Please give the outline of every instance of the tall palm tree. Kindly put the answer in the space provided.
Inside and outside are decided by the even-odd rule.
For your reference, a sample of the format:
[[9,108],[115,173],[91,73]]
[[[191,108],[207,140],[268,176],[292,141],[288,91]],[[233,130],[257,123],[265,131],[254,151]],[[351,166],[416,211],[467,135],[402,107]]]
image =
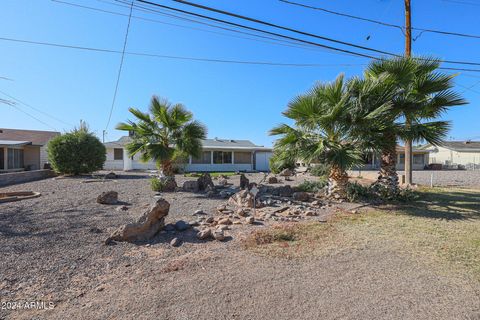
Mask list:
[[382,118],[382,114],[388,111],[388,104],[373,111],[356,108],[359,113],[353,114],[351,97],[343,76],[339,75],[333,83],[320,83],[316,85],[308,92],[293,99],[289,104],[287,109],[283,114],[288,118],[294,121],[294,126],[283,124],[272,129],[269,134],[282,136],[276,141],[274,148],[278,153],[286,157],[304,161],[308,163],[315,162],[322,162],[328,164],[330,168],[327,196],[338,198],[344,198],[346,194],[346,189],[348,182],[347,170],[362,163],[362,155],[364,144],[362,137],[362,132],[367,131],[368,123],[375,123]]
[[[383,147],[381,154],[381,168],[378,183],[387,187],[394,193],[398,190],[398,180],[395,166],[397,154],[396,150],[397,140],[403,140],[408,146],[413,142],[427,141],[433,145],[441,144],[449,129],[450,125],[449,121],[434,121],[450,107],[468,103],[461,96],[451,90],[454,85],[453,81],[454,75],[445,74],[437,71],[440,64],[438,60],[430,58],[420,58],[399,57],[386,60],[376,60],[371,63],[365,72],[365,78],[376,78],[388,76],[386,81],[390,81],[396,88],[392,101],[392,114],[395,119],[394,125],[384,132]],[[404,161],[410,161],[406,156]]]
[[193,120],[193,114],[180,104],[172,104],[166,100],[153,96],[150,103],[149,109],[150,113],[145,113],[135,108],[130,108],[129,111],[137,118],[136,122],[128,120],[127,123],[120,123],[115,127],[119,130],[130,131],[132,137],[132,141],[126,145],[127,152],[132,156],[140,153],[140,160],[146,162],[150,160],[155,160],[158,167],[162,169],[163,174],[170,177],[174,175],[172,161],[179,156],[190,155],[195,157],[200,155],[202,148],[201,140],[206,138],[207,131],[204,125],[197,121]]

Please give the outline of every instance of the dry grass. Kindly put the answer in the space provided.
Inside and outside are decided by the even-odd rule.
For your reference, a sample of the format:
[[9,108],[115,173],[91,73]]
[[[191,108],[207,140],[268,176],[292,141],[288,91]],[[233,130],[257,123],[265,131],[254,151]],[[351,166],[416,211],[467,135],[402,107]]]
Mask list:
[[409,255],[418,260],[445,271],[467,272],[480,280],[480,192],[476,190],[454,189],[422,189],[420,198],[414,202],[402,206],[375,208],[361,214],[340,213],[332,220],[326,223],[314,223],[278,226],[256,231],[244,240],[245,247],[258,253],[293,258],[337,253],[343,250],[361,250],[371,248],[382,248]]

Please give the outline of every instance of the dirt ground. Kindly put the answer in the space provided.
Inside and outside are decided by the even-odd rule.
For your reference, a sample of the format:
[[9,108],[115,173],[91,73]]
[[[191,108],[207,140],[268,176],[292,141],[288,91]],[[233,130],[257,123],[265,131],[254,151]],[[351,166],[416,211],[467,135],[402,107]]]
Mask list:
[[[273,319],[480,319],[479,284],[464,274],[447,274],[430,266],[420,258],[386,245],[367,244],[296,259],[262,255],[243,248],[242,239],[255,230],[267,227],[261,222],[254,225],[232,227],[225,242],[197,240],[193,229],[182,232],[162,232],[149,242],[136,244],[124,243],[106,246],[103,241],[115,228],[134,219],[139,214],[135,208],[151,201],[155,194],[150,188],[147,173],[124,174],[114,181],[83,183],[84,178],[49,179],[2,188],[0,192],[23,190],[40,191],[41,197],[22,201],[0,204],[0,243],[2,250],[0,265],[0,319]],[[207,198],[201,194],[179,192],[161,195],[172,204],[166,223],[173,223],[178,220],[194,221],[193,211],[201,209],[212,215],[218,205],[225,203],[224,199]],[[118,212],[117,207],[97,204],[94,198],[106,190],[119,191],[119,198],[131,209]],[[36,301],[45,302],[49,310],[25,309],[8,311],[8,301],[19,302]],[[172,247],[169,243],[174,236],[184,241],[180,247]],[[337,210],[336,205],[325,211],[325,216],[333,215]],[[259,181],[263,176],[249,173],[250,181]],[[298,177],[288,184],[299,184],[305,177]],[[187,178],[178,176],[179,185]],[[236,176],[229,181],[238,184]],[[47,303],[54,303],[50,310]]]

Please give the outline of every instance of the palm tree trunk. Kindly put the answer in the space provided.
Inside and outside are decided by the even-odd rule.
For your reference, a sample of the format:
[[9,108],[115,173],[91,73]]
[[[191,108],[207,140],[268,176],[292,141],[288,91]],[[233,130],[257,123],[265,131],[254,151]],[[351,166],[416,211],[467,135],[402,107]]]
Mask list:
[[174,172],[172,162],[171,160],[165,160],[161,162],[161,166],[163,174],[166,176],[170,177],[174,176]]
[[348,183],[348,176],[346,172],[337,166],[332,166],[330,171],[328,184],[327,195],[328,197],[332,197],[336,199],[346,199],[346,191]]
[[397,157],[396,146],[396,140],[393,134],[391,137],[387,137],[391,142],[388,147],[387,147],[382,150],[380,168],[380,173],[378,178],[374,186],[380,187],[387,192],[387,197],[397,196],[399,189],[399,185],[398,176],[396,170],[396,161]]

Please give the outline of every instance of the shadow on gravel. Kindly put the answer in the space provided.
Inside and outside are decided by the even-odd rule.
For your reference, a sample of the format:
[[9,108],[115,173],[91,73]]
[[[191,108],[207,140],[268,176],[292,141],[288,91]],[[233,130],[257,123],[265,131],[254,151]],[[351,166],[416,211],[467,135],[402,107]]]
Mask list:
[[480,192],[449,191],[451,192],[424,192],[418,200],[408,205],[400,207],[399,209],[409,215],[434,219],[457,220],[480,219]]
[[[161,232],[151,239],[150,240],[133,242],[133,244],[141,246],[148,244],[152,245],[164,243],[170,243],[174,238],[178,238],[182,243],[202,244],[210,241],[214,241],[213,239],[203,240],[198,239],[197,236],[198,230],[191,228],[181,232]],[[231,236],[226,236],[223,242],[227,242],[233,239]]]

